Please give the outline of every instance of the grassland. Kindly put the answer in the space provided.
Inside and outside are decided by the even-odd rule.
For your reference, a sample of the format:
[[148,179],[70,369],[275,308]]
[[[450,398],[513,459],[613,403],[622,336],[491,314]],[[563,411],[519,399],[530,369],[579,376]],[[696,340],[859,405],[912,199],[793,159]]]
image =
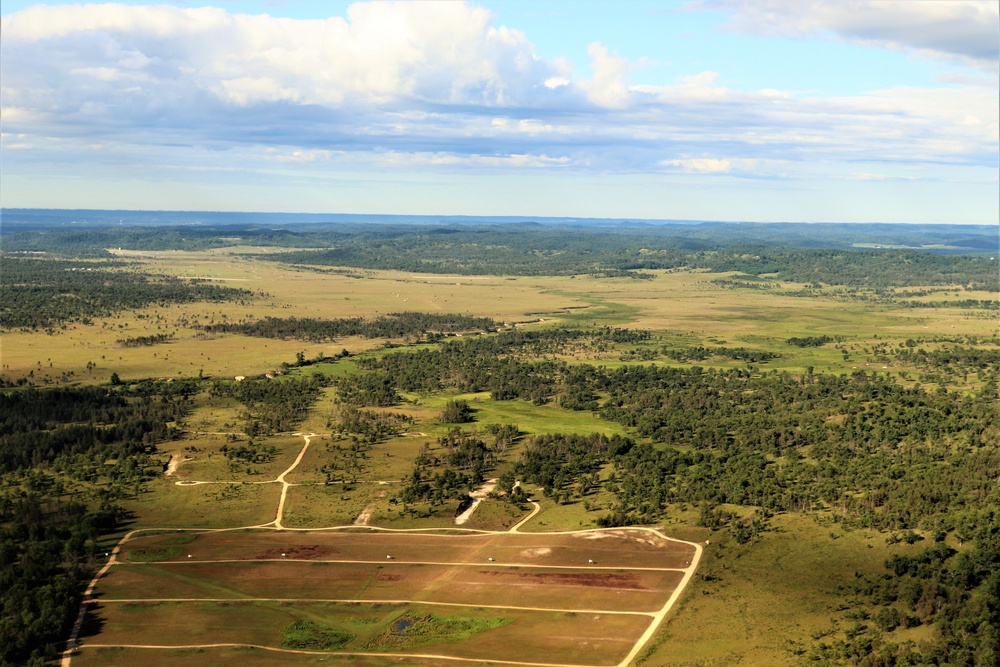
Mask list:
[[[319,656],[274,652],[285,640],[284,628],[303,620],[352,636],[343,651],[403,651],[388,639],[398,619],[450,615],[467,619],[442,628],[484,627],[468,640],[443,635],[413,650],[474,660],[517,659],[617,665],[679,583],[679,573],[641,567],[685,569],[692,551],[626,540],[619,531],[552,536],[553,531],[590,529],[615,498],[605,490],[558,502],[531,485],[523,487],[540,509],[516,534],[356,532],[314,530],[360,523],[395,529],[454,529],[459,500],[404,505],[396,500],[421,449],[440,456],[439,438],[451,427],[438,419],[447,400],[468,400],[479,431],[491,424],[516,424],[525,435],[547,433],[628,435],[630,430],[587,411],[568,411],[554,404],[491,400],[488,393],[407,394],[392,410],[413,419],[406,431],[351,452],[351,440],[330,434],[338,406],[337,387],[328,387],[299,428],[316,436],[297,465],[303,437],[286,433],[256,439],[275,450],[270,460],[248,464],[228,459],[222,448],[242,442],[240,405],[232,399],[197,395],[181,439],[161,446],[158,456],[181,462],[171,476],[154,479],[125,503],[133,515],[127,528],[216,529],[273,525],[281,499],[285,530],[169,533],[132,538],[97,588],[97,606],[73,665],[297,664],[318,661]],[[672,347],[746,347],[781,355],[755,368],[841,374],[863,369],[916,374],[918,369],[875,360],[874,345],[902,346],[910,339],[932,350],[942,338],[997,335],[997,319],[963,308],[913,308],[840,299],[832,288],[802,297],[803,285],[786,283],[769,290],[728,289],[713,281],[725,274],[660,270],[651,281],[619,278],[421,276],[392,271],[358,271],[350,275],[322,273],[244,258],[240,248],[202,252],[120,253],[153,272],[210,279],[267,293],[253,303],[171,306],[119,314],[49,334],[4,332],[2,370],[11,380],[30,376],[37,383],[107,383],[114,372],[122,378],[254,375],[279,370],[302,352],[307,359],[341,352],[383,354],[408,341],[352,338],[321,344],[233,335],[207,336],[194,325],[227,320],[301,316],[331,318],[377,315],[404,310],[469,313],[536,329],[561,325],[625,326],[653,331],[650,342],[562,356],[566,361],[613,366],[647,363],[726,368],[748,365],[719,358],[683,364],[661,356],[645,361],[626,353]],[[884,534],[835,526],[822,513],[777,515],[771,529],[743,545],[697,524],[698,508],[674,505],[665,516],[664,533],[708,545],[697,574],[638,662],[647,665],[798,665],[810,645],[851,624],[841,586],[858,574],[878,576],[886,558],[918,549],[904,544],[887,545]],[[529,515],[535,506],[485,499],[465,528],[504,532]],[[290,374],[340,376],[360,372],[351,358],[292,369]],[[329,664],[397,664],[390,657],[322,654]],[[140,348],[118,347],[115,340],[173,332],[170,343]],[[786,343],[788,337],[836,336],[836,344],[802,348]],[[932,295],[935,300],[992,299],[994,294],[956,290]],[[491,475],[511,469],[524,440],[511,447]],[[621,577],[599,586],[585,583],[595,567]],[[897,629],[892,637],[919,640],[927,628]],[[145,649],[138,644],[179,647],[215,643],[235,646]],[[961,389],[976,389],[982,382],[972,374]],[[408,653],[409,664],[439,664]],[[494,628],[481,619],[514,619]],[[507,609],[540,606],[549,611]]]
[[[788,283],[774,290],[725,289],[711,280],[724,274],[658,271],[654,280],[635,281],[627,278],[430,276],[388,271],[359,271],[360,277],[309,272],[277,264],[241,259],[238,253],[219,251],[121,253],[149,271],[184,277],[202,277],[267,293],[252,304],[191,304],[146,309],[103,318],[90,325],[74,324],[51,335],[15,331],[4,333],[3,372],[13,379],[32,373],[37,381],[106,382],[113,371],[123,378],[253,375],[273,371],[302,351],[307,358],[338,353],[345,348],[354,353],[381,347],[385,341],[350,337],[328,344],[238,336],[206,336],[193,325],[266,317],[332,317],[372,316],[405,310],[469,313],[508,322],[562,321],[582,325],[624,325],[651,330],[696,344],[710,344],[710,340],[780,350],[784,356],[768,366],[797,372],[812,364],[817,370],[844,372],[858,365],[856,358],[846,363],[837,350],[823,349],[804,352],[781,344],[790,336],[838,335],[857,350],[878,341],[918,340],[942,334],[988,336],[997,332],[996,318],[957,308],[916,309],[831,298],[792,296],[804,286]],[[124,337],[148,336],[167,332],[175,334],[168,344],[124,349],[115,343]],[[989,292],[957,292],[934,295],[939,299],[993,299]]]
[[[863,601],[848,593],[845,584],[860,575],[881,576],[886,559],[895,555],[912,555],[924,547],[903,544],[887,545],[884,535],[874,531],[859,530],[845,531],[822,516],[785,515],[774,518],[775,529],[752,544],[739,545],[707,530],[671,531],[688,539],[711,538],[690,595],[685,596],[653,644],[644,653],[637,664],[661,667],[692,667],[696,665],[799,665],[813,642],[831,638],[835,633],[858,623],[857,609],[864,607]],[[897,641],[926,638],[929,627],[895,631],[888,639]]]

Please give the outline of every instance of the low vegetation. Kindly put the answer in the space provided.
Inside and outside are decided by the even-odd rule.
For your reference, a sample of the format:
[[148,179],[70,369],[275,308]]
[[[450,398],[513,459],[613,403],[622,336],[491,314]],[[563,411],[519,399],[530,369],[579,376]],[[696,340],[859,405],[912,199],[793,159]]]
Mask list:
[[282,648],[323,651],[330,651],[339,649],[355,638],[353,634],[325,625],[312,621],[302,619],[294,622],[283,629],[283,638],[281,644]]

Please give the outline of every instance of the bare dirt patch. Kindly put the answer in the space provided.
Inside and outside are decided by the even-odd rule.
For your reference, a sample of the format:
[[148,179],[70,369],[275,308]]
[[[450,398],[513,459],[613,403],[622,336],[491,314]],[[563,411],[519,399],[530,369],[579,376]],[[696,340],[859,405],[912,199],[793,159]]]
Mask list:
[[531,548],[523,550],[520,552],[523,557],[528,558],[536,558],[550,554],[552,551],[552,549],[547,547],[540,547],[538,548]]
[[282,557],[307,560],[321,558],[339,553],[339,550],[332,547],[321,545],[295,545],[284,548],[273,548],[259,553],[254,558],[258,560],[280,558]]
[[504,579],[515,579],[519,581],[542,585],[551,585],[608,588],[634,590],[651,590],[646,586],[642,585],[638,576],[634,573],[540,573],[518,572],[505,572],[486,570],[479,573],[489,577]]

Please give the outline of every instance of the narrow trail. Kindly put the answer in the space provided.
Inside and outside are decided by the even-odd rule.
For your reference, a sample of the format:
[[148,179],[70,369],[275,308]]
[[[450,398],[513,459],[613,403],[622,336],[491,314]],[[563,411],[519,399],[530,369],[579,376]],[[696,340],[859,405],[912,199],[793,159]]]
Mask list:
[[282,483],[282,489],[277,510],[276,517],[273,523],[274,527],[278,529],[283,529],[282,519],[288,490],[292,484],[285,481],[285,477],[294,470],[299,465],[307,450],[311,442],[311,438],[317,435],[314,433],[304,434],[300,433],[296,433],[292,435],[299,435],[304,438],[305,442],[301,450],[292,465],[278,476],[275,481]]
[[[279,653],[372,657],[410,658],[439,661],[482,664],[485,660],[442,655],[330,651],[310,651],[241,643],[178,645],[109,644],[91,643],[80,646],[79,637],[88,606],[96,602],[93,593],[100,579],[104,577],[112,566],[119,564],[117,557],[125,543],[136,534],[166,530],[203,533],[228,532],[250,529],[291,530],[296,532],[341,531],[362,527],[374,532],[426,533],[443,537],[456,537],[450,532],[471,535],[513,533],[539,535],[555,535],[601,533],[624,530],[648,532],[665,540],[694,547],[695,554],[686,568],[628,568],[632,569],[684,572],[683,577],[663,607],[654,612],[581,609],[558,610],[536,607],[495,607],[503,609],[648,616],[650,624],[626,656],[616,667],[628,667],[649,642],[686,589],[698,566],[703,552],[701,544],[670,537],[651,527],[603,528],[535,533],[521,533],[520,529],[541,511],[541,506],[537,501],[527,500],[534,506],[531,513],[506,531],[460,528],[425,528],[397,529],[374,526],[352,525],[303,529],[283,527],[283,515],[288,490],[292,485],[284,479],[299,466],[316,433],[293,433],[304,438],[304,444],[293,463],[274,480],[256,483],[281,483],[282,488],[275,519],[265,524],[214,529],[194,528],[146,528],[130,531],[117,543],[109,554],[108,560],[92,579],[84,593],[80,609],[60,660],[60,667],[71,667],[73,653],[84,648],[194,649],[201,648],[253,648]],[[596,667],[592,665],[513,661],[492,657],[488,662],[526,667]],[[405,561],[411,563],[458,566],[470,563],[434,563],[423,561]],[[470,606],[456,603],[420,603],[453,606]],[[214,482],[176,482],[185,486]],[[590,566],[594,570],[619,569],[605,566]],[[518,563],[507,567],[543,567]],[[580,569],[575,566],[553,566],[559,569]],[[119,602],[126,603],[132,600],[101,600],[110,603]],[[323,561],[328,562],[368,562],[364,561]],[[180,561],[172,564],[183,565],[189,561]],[[358,600],[345,602],[383,602]],[[394,601],[408,604],[413,600]],[[230,562],[226,561],[197,561],[202,562]],[[182,598],[170,601],[187,601]]]
[[528,500],[535,507],[530,514],[519,522],[510,528],[507,532],[514,533],[521,533],[520,528],[533,518],[536,515],[541,511],[541,505],[533,500]]
[[[392,562],[397,565],[422,565],[431,566],[503,569],[508,568],[517,570],[524,569],[559,570],[618,571],[625,569],[638,572],[687,572],[690,567],[651,567],[629,566],[624,568],[620,565],[559,565],[516,562],[512,563],[490,562],[411,560],[395,557]],[[255,558],[251,560],[246,558],[214,559],[209,560],[191,559],[172,561],[157,561],[157,567],[183,567],[191,565],[197,566],[212,563],[260,563],[275,562],[288,563],[293,562],[314,564],[318,563],[335,564],[371,564],[378,565],[387,563],[385,559],[354,559],[290,558]],[[134,567],[145,567],[143,563]],[[545,533],[538,533],[535,535],[545,535]]]
[[[662,624],[664,620],[684,591],[694,574],[700,561],[703,552],[703,548],[700,543],[684,542],[694,547],[695,553],[681,580],[663,607],[654,615],[651,623],[637,641],[627,656],[619,663],[618,667],[627,667],[638,655],[649,642]],[[671,538],[666,538],[673,541],[682,542]],[[652,531],[665,537],[657,531]]]
[[79,636],[84,620],[88,604],[93,599],[93,592],[98,582],[117,561],[117,555],[130,536],[142,530],[135,530],[128,533],[116,544],[110,553],[108,560],[93,578],[84,592],[79,612],[72,628],[67,644],[60,661],[61,667],[70,667],[72,654],[79,646],[78,642]]

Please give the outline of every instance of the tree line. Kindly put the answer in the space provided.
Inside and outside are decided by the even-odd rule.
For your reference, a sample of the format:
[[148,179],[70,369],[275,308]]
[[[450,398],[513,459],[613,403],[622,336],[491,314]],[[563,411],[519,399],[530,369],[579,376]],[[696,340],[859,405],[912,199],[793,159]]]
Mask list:
[[400,338],[417,334],[480,331],[487,332],[496,330],[499,324],[490,318],[455,314],[434,314],[408,311],[369,319],[360,317],[333,319],[299,318],[278,318],[270,317],[250,322],[231,322],[206,325],[199,328],[211,333],[236,333],[250,336],[281,339],[293,339],[314,342],[328,342],[344,336],[361,336],[369,338]]

